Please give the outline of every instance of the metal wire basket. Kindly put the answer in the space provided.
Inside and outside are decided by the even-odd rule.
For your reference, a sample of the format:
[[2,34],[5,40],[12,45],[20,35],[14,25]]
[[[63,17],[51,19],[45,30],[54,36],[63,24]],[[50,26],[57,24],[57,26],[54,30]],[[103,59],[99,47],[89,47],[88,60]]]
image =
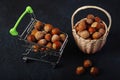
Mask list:
[[[36,43],[32,42],[28,42],[27,37],[31,32],[33,29],[36,22],[40,20],[38,20],[36,19],[32,9],[30,6],[28,6],[21,16],[19,18],[14,27],[10,29],[10,34],[13,36],[18,36],[19,38],[19,40],[21,40],[25,42],[25,44],[21,44],[26,48],[24,53],[23,54],[23,59],[25,62],[29,60],[41,61],[44,62],[49,63],[55,67],[57,63],[58,64],[62,55],[64,49],[66,45],[68,40],[68,36],[67,33],[65,33],[61,31],[61,33],[65,34],[66,36],[66,37],[63,43],[62,44],[62,45],[59,50],[55,50],[51,48],[45,47],[47,46],[40,45]],[[22,19],[28,12],[31,16],[31,20],[27,26],[22,33],[22,34],[19,35],[16,29],[17,29],[17,27]],[[36,45],[40,47],[41,48],[47,48],[47,50],[39,50],[38,52],[34,52],[33,45]],[[45,24],[44,22],[43,24]]]

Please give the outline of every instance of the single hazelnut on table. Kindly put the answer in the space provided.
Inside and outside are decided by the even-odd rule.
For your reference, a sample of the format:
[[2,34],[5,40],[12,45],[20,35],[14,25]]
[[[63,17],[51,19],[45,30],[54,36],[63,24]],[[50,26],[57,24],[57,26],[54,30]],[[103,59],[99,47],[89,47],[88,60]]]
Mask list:
[[81,32],[79,31],[78,30],[78,35],[85,39],[90,37],[90,33],[86,30],[82,31]]
[[40,39],[38,42],[39,45],[44,45],[44,47],[47,43],[48,42],[44,39]]
[[76,74],[79,75],[84,73],[85,71],[84,67],[80,66],[79,65],[76,69]]
[[100,23],[102,20],[101,21],[100,17],[96,16],[98,17],[95,17],[95,21]]
[[55,41],[52,46],[53,49],[58,50],[61,48],[62,44],[60,41]]
[[60,34],[60,29],[58,28],[53,28],[51,32],[53,34]]
[[35,33],[35,38],[38,40],[43,38],[45,34],[44,32],[40,31],[39,31]]
[[27,36],[27,41],[30,42],[35,42],[36,40],[34,36],[35,35],[31,35],[31,34]]
[[89,27],[88,30],[90,34],[92,34],[97,30],[93,27]]
[[54,34],[51,39],[52,42],[59,41],[60,40],[60,36],[56,34]]
[[86,59],[85,61],[84,59],[83,66],[86,68],[93,66],[92,65],[92,61],[88,59]]
[[44,25],[41,21],[37,21],[34,26],[35,29],[40,30],[42,29]]
[[52,36],[50,33],[48,33],[45,35],[45,39],[48,41],[50,41]]
[[95,32],[94,34],[93,32],[92,38],[94,39],[98,39],[102,36],[100,32]]
[[60,39],[61,41],[65,41],[66,37],[66,35],[62,33],[61,35],[60,33]]
[[87,17],[87,19],[94,19],[96,17],[92,14],[88,14]]
[[96,67],[91,67],[90,72],[91,75],[95,76],[99,74],[99,69]]
[[85,20],[81,20],[77,26],[77,28],[76,26],[77,31],[82,31],[86,29],[86,25]]
[[53,27],[51,24],[45,24],[44,29],[44,31],[48,32],[52,32],[51,31]]

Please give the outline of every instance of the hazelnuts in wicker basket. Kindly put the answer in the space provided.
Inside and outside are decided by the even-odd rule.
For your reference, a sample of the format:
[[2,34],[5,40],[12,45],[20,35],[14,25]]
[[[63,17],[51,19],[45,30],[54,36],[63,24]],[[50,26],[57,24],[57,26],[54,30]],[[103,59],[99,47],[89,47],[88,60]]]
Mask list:
[[83,19],[79,21],[79,22],[75,28],[76,29],[76,33],[81,37],[85,39],[98,39],[102,37],[105,33],[105,29],[106,31],[105,26],[105,25],[102,21],[100,17],[94,16],[93,14],[89,14],[86,16],[87,17]]
[[66,38],[66,34],[62,32],[59,28],[53,27],[53,25],[49,24],[45,24],[39,21],[35,21],[37,22],[34,24],[34,27],[30,34],[27,36],[27,41],[29,42],[33,42],[38,44],[36,46],[36,44],[32,47],[34,52],[38,52],[40,50],[44,51],[47,50],[51,49],[55,50],[59,50],[62,46],[62,45]]

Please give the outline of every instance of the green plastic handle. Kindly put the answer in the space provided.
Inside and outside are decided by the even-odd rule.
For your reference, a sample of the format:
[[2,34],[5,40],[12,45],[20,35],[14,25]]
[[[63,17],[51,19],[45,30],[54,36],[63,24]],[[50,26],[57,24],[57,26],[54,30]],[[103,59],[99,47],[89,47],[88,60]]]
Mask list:
[[32,8],[29,6],[27,6],[26,9],[21,15],[15,24],[13,28],[10,29],[9,33],[13,36],[17,36],[18,34],[17,30],[16,30],[20,22],[27,13],[28,13],[32,14],[33,12]]

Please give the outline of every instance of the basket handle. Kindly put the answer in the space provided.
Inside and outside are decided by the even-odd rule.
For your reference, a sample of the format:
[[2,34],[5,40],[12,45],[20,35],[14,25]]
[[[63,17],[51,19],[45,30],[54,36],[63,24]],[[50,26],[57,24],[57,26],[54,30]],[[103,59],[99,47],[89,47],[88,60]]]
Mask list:
[[19,24],[23,18],[27,13],[32,14],[33,12],[32,8],[29,6],[27,6],[26,9],[21,15],[18,19],[13,28],[10,29],[9,33],[13,36],[17,36],[18,34],[17,30],[16,30]]
[[108,28],[108,32],[110,30],[112,21],[111,18],[110,14],[104,9],[97,6],[83,6],[79,8],[73,13],[71,20],[71,24],[73,29],[74,27],[74,18],[77,13],[81,10],[87,9],[90,8],[97,9],[105,13],[108,18],[109,22]]

